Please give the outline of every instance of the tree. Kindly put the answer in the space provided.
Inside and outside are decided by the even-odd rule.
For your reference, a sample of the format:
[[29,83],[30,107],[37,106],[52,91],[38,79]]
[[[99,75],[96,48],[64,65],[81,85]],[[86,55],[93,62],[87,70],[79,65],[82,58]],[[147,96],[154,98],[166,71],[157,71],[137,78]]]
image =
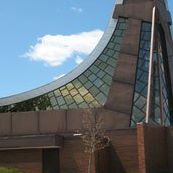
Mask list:
[[92,169],[92,159],[94,155],[95,151],[97,151],[103,149],[109,145],[110,141],[109,137],[105,136],[105,131],[103,128],[103,123],[104,125],[103,119],[99,116],[97,116],[96,110],[92,109],[87,109],[89,110],[84,111],[83,118],[83,130],[81,134],[82,134],[82,138],[85,148],[85,152],[89,153],[88,169],[88,173],[91,173]]

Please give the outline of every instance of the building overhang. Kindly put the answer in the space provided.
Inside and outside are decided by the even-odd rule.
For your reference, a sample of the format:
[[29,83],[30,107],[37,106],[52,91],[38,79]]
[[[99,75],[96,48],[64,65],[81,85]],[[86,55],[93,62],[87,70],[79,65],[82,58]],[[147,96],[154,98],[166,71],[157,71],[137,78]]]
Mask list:
[[62,137],[58,135],[51,134],[49,135],[35,135],[17,136],[12,136],[0,137],[0,150],[19,149],[32,149],[55,148],[61,148],[63,145],[63,137]]

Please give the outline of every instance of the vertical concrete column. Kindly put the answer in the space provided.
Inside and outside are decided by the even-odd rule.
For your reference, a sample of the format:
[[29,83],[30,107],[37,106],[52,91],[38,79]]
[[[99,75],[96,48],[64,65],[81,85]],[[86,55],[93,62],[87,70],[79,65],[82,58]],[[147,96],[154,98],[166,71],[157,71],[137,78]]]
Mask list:
[[133,99],[134,88],[135,82],[136,70],[138,55],[139,43],[140,37],[141,21],[135,19],[129,18],[127,22],[127,30],[125,33],[121,46],[120,54],[118,60],[116,68],[114,74],[109,94],[108,99],[105,105],[105,108],[118,112],[125,113],[123,114],[129,115],[129,119],[130,121],[131,110]]

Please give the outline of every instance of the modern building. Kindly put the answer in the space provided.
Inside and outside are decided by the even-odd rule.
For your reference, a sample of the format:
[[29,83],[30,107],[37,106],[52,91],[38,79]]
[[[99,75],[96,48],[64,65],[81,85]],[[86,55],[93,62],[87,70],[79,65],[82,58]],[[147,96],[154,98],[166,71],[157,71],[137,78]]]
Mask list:
[[173,171],[173,130],[171,126],[173,125],[173,41],[171,33],[171,28],[172,22],[168,7],[166,0],[117,0],[109,25],[102,38],[96,47],[87,59],[72,72],[61,78],[37,89],[16,95],[0,99],[0,166],[16,167],[28,173],[83,173],[87,172],[88,155],[84,151],[84,147],[80,138],[74,135],[77,131],[81,131],[83,127],[82,121],[84,112],[88,109],[94,110],[93,117],[97,118],[101,117],[104,123],[103,126],[109,136],[111,141],[111,145],[99,151],[95,154],[94,171],[100,173],[113,173],[136,172],[143,173],[167,171]]

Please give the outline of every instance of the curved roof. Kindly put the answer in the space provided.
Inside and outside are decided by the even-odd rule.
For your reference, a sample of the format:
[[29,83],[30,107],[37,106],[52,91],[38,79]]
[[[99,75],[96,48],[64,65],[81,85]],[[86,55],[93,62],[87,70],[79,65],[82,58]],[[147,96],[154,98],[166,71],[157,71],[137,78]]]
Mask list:
[[[0,105],[1,107],[7,105],[9,105],[25,101],[30,99],[35,98],[50,92],[62,87],[72,81],[78,77],[88,69],[98,58],[102,53],[108,44],[114,32],[117,25],[117,19],[114,19],[111,17],[108,27],[104,33],[100,41],[96,47],[86,60],[82,63],[75,69],[66,75],[48,84],[38,88],[26,92],[11,96],[2,98],[0,98]],[[123,3],[123,0],[117,0],[116,4],[120,4]]]

